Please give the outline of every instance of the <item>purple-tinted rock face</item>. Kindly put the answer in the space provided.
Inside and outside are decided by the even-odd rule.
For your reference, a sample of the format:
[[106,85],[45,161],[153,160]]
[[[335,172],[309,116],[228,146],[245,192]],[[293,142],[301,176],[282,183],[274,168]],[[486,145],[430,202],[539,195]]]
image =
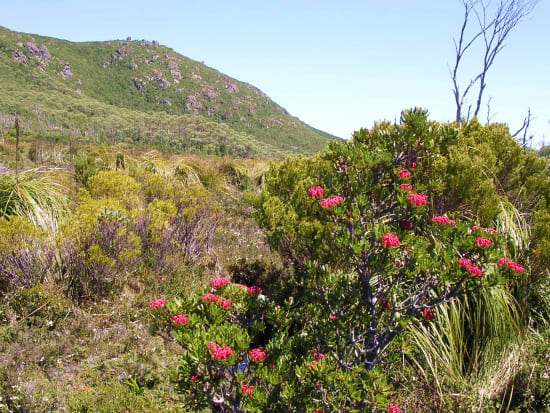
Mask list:
[[26,57],[23,53],[18,51],[14,51],[13,54],[13,56],[14,60],[18,61],[23,64],[26,65],[27,65],[27,61]]
[[43,58],[49,61],[51,60],[51,56],[46,46],[44,45],[40,45],[38,48],[39,52]]
[[207,112],[209,116],[214,116],[216,114],[217,110],[217,108],[212,108],[207,111],[209,112]]
[[232,83],[228,84],[225,84],[224,86],[226,90],[230,93],[235,93],[239,92],[239,89],[236,84]]
[[70,69],[70,68],[69,64],[66,64],[61,73],[62,77],[66,79],[72,79],[73,74],[72,73]]
[[164,101],[163,99],[163,104],[167,106],[172,106],[172,103],[169,101],[165,99]]
[[178,70],[170,70],[170,72],[173,78],[176,79],[182,79],[183,76],[181,74]]
[[204,95],[210,102],[214,102],[219,97],[219,93],[218,93],[214,91],[210,91],[206,93]]
[[193,107],[197,108],[202,106],[202,103],[198,101],[194,95],[189,95],[191,96],[187,96],[187,106],[189,107]]
[[138,79],[133,79],[134,85],[135,85],[137,89],[141,91],[145,85],[145,84],[142,80]]
[[157,78],[156,81],[158,84],[158,86],[157,86],[159,90],[163,90],[171,86],[171,83],[166,80],[161,78]]
[[26,47],[26,48],[30,53],[35,54],[39,54],[40,52],[39,48],[37,46],[34,42],[27,42]]
[[134,70],[138,68],[138,65],[134,63],[131,65],[131,69]]

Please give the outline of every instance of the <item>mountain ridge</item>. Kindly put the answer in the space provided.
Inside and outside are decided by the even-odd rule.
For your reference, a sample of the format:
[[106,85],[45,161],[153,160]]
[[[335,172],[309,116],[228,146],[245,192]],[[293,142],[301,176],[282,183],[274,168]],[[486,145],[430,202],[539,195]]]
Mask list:
[[311,154],[319,151],[331,140],[336,137],[311,127],[290,114],[285,108],[273,101],[260,89],[246,82],[237,80],[154,41],[128,39],[124,40],[76,42],[32,34],[14,32],[0,26],[0,113],[20,113],[28,122],[30,131],[50,135],[69,129],[76,135],[106,141],[124,142],[129,145],[154,146],[167,150],[213,153],[241,156],[262,156],[280,158],[290,154]]

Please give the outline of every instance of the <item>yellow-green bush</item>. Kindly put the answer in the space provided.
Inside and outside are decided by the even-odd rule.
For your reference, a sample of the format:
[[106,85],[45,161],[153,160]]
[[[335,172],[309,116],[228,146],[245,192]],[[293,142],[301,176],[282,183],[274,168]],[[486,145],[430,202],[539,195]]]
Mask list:
[[140,188],[140,184],[133,178],[119,171],[102,171],[88,179],[88,188],[92,197],[97,198],[110,198],[122,201],[129,207],[137,207],[141,203],[137,194]]

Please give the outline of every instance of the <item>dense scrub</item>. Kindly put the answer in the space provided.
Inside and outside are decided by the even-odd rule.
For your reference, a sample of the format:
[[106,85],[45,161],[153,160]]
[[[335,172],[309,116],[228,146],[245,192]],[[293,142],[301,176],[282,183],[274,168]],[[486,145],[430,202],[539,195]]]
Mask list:
[[[387,410],[390,401],[406,412],[449,411],[545,411],[550,400],[546,354],[548,347],[550,232],[548,162],[516,144],[504,125],[443,125],[428,120],[424,111],[407,111],[399,125],[383,122],[357,132],[350,143],[336,143],[318,156],[287,159],[281,163],[143,152],[118,146],[87,146],[64,138],[58,143],[23,135],[18,166],[20,173],[15,184],[15,142],[8,132],[0,149],[0,160],[9,172],[0,178],[7,199],[0,222],[0,397],[0,411],[172,411],[183,405],[208,407],[220,394],[250,411],[265,410],[266,400],[274,411],[294,409],[339,411],[340,407]],[[359,310],[361,284],[357,282],[357,252],[369,247],[375,245],[370,256],[380,272],[373,280],[381,331],[401,331],[383,346],[375,368],[355,366],[351,376],[337,366],[339,361],[352,362],[354,357],[344,351],[339,358],[332,344],[342,332],[355,332],[369,310]],[[407,287],[413,287],[418,270],[443,281],[425,290],[427,301],[403,318],[392,311],[406,305]],[[466,275],[471,294],[438,307],[432,301],[457,274]],[[384,211],[372,229],[355,236],[345,228],[359,228],[373,201]],[[455,270],[457,251],[477,263],[486,276],[480,278]],[[218,373],[233,366],[253,376],[241,376],[218,392],[225,376],[206,379],[205,370]],[[498,267],[498,257],[523,264],[525,272]],[[426,205],[411,205],[407,186],[412,185],[414,194],[426,194]],[[236,358],[218,361],[226,346],[232,349]],[[471,243],[478,237],[493,241],[489,249]],[[470,229],[473,224],[501,232],[493,234]],[[326,191],[319,199],[309,189],[318,186]],[[217,294],[221,300],[205,302],[204,294]],[[330,207],[318,201],[339,196]],[[356,388],[359,374],[367,387]],[[149,325],[160,335],[152,336],[147,330]],[[236,284],[260,287],[250,291]],[[377,187],[376,174],[384,176]]]

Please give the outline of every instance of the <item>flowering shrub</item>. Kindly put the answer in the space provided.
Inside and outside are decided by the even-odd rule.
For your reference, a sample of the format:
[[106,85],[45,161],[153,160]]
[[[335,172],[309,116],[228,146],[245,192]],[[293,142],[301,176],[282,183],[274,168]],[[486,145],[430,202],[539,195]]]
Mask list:
[[[317,161],[290,160],[270,172],[262,196],[257,200],[259,222],[267,231],[270,242],[294,268],[295,293],[277,305],[253,289],[230,283],[203,291],[201,296],[180,299],[155,312],[157,325],[173,328],[173,323],[166,324],[164,312],[188,314],[190,322],[172,334],[185,349],[174,379],[189,405],[197,410],[205,407],[251,411],[379,411],[400,412],[398,405],[388,403],[389,388],[377,365],[383,352],[409,323],[427,323],[435,317],[434,308],[459,296],[503,282],[519,273],[507,263],[499,266],[505,236],[495,231],[472,230],[470,221],[464,216],[447,217],[448,211],[435,209],[433,200],[438,198],[422,175],[431,162],[429,144],[454,131],[428,125],[423,112],[413,111],[403,114],[403,125],[380,124],[371,131],[359,131],[351,142],[333,142]],[[399,179],[413,179],[417,193],[408,193],[400,187]],[[232,306],[226,310],[214,303],[223,299],[232,300]],[[320,192],[334,194],[317,202]],[[292,168],[292,161],[304,168]],[[314,191],[312,183],[321,183]]]

